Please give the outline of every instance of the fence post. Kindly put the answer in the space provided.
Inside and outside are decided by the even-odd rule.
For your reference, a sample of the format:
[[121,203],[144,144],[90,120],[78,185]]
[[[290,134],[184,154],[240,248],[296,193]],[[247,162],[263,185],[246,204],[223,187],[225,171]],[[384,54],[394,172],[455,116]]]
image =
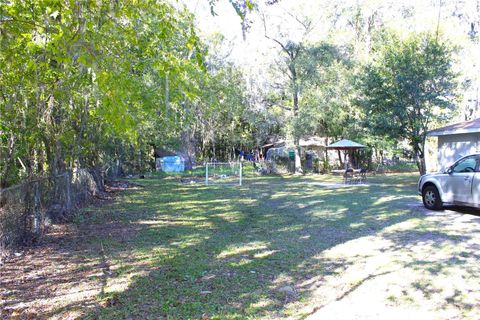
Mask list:
[[205,184],[208,185],[208,163],[207,161],[205,166],[206,166],[205,180]]
[[33,231],[34,239],[32,239],[36,241],[40,240],[43,234],[44,221],[41,203],[41,196],[39,190],[39,182],[37,181],[33,184],[34,188],[33,199],[34,204],[33,209],[34,210],[33,215]]
[[31,189],[31,183],[30,181],[26,181],[24,185],[25,185],[24,205],[25,205],[23,212],[23,223],[24,225],[23,230],[23,234],[22,239],[25,244],[29,244],[30,239],[31,241],[32,227],[32,212]]
[[71,198],[71,187],[73,176],[71,172],[69,171],[68,171],[65,176],[66,181],[66,201],[65,208],[68,213],[70,212],[72,207]]
[[239,172],[239,186],[242,186],[242,171],[243,165],[241,161],[239,163],[240,167]]

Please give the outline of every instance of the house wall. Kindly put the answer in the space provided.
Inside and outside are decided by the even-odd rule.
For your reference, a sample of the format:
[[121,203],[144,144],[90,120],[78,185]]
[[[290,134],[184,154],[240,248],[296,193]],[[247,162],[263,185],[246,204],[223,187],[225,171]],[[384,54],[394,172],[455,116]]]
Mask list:
[[438,160],[437,171],[444,169],[458,159],[463,156],[474,153],[480,152],[480,133],[467,133],[463,134],[459,134],[440,136],[438,138],[438,153],[437,158]]
[[436,172],[440,169],[436,169],[438,168],[438,139],[435,135],[434,137],[427,137],[426,141],[425,142],[425,151],[426,171],[429,172]]

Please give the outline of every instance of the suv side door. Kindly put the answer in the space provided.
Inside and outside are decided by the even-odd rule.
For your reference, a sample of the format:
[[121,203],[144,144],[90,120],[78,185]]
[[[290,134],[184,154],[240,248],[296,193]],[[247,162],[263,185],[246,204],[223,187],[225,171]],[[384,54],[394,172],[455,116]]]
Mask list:
[[442,185],[443,191],[450,194],[453,202],[469,203],[473,203],[472,194],[472,187],[475,174],[478,168],[478,158],[475,154],[474,156],[470,156],[460,160],[447,170],[448,174],[445,176]]
[[480,156],[477,156],[477,160],[478,164],[475,176],[474,175],[472,186],[472,192],[471,201],[474,206],[479,207],[480,207],[480,160]]

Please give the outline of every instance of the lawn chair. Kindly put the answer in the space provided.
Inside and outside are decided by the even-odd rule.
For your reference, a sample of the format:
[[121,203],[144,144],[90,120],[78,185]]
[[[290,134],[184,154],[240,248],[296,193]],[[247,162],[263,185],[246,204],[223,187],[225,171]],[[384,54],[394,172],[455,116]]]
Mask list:
[[354,176],[354,172],[352,168],[347,168],[349,169],[346,169],[344,174],[343,176],[344,180],[344,184],[349,184],[353,182]]

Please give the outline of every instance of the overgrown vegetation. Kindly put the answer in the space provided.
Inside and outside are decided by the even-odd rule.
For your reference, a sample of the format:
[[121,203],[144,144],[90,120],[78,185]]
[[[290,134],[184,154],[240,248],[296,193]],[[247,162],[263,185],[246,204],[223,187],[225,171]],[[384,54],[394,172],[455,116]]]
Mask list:
[[[421,35],[413,32],[406,38],[388,22],[387,13],[395,8],[387,5],[370,14],[364,5],[323,6],[319,17],[328,28],[325,37],[318,39],[318,26],[313,21],[316,10],[304,11],[294,6],[286,17],[297,31],[290,33],[289,24],[276,22],[274,12],[284,4],[276,1],[230,1],[240,18],[244,41],[260,26],[265,39],[273,48],[267,60],[251,59],[259,64],[253,68],[240,65],[229,57],[229,40],[219,34],[200,38],[194,16],[182,5],[172,5],[167,1],[80,1],[17,1],[3,2],[0,6],[0,63],[2,67],[0,74],[0,185],[5,188],[28,177],[59,173],[76,168],[94,168],[116,173],[145,171],[154,168],[153,157],[170,152],[180,153],[186,158],[189,166],[197,161],[233,158],[238,151],[257,148],[277,137],[291,138],[295,145],[302,136],[319,135],[330,141],[343,137],[360,140],[377,151],[399,148],[399,143],[408,142],[407,150],[422,160],[425,131],[450,117],[453,113],[435,111],[451,105],[455,98],[455,74],[459,72],[466,86],[474,84],[469,73],[452,71],[455,53],[448,49],[455,45],[467,51],[476,39],[470,32],[461,47],[439,32],[440,19]],[[408,128],[409,135],[399,134],[394,128]],[[412,23],[416,10],[402,19]],[[213,13],[219,1],[209,1]],[[353,37],[336,37],[336,30]],[[360,90],[356,85],[362,78],[364,83]],[[346,20],[334,20],[334,16],[343,16]],[[457,23],[448,18],[445,24]]]
[[[4,2],[0,5],[1,39],[0,63],[2,67],[0,78],[2,99],[0,104],[1,158],[1,186],[5,187],[24,177],[45,173],[56,174],[69,168],[102,166],[122,157],[135,159],[139,152],[146,157],[145,142],[146,136],[167,134],[178,122],[176,108],[190,95],[195,96],[196,85],[189,78],[203,75],[203,55],[189,13],[178,11],[165,2],[149,1],[135,2],[55,1]],[[168,86],[178,89],[169,94]],[[151,121],[151,114],[156,114],[156,122]],[[160,105],[155,101],[166,101]]]

